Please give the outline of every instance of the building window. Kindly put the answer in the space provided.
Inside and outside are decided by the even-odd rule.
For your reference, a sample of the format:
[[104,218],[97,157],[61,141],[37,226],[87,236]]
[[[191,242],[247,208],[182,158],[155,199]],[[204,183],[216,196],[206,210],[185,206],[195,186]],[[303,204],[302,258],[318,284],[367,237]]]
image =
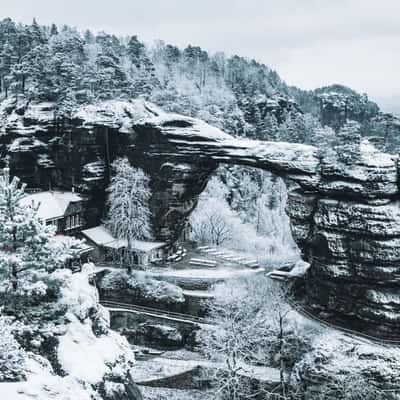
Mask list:
[[66,217],[66,230],[68,230],[76,228],[81,226],[81,222],[82,222],[80,214],[74,214],[76,215],[71,215]]

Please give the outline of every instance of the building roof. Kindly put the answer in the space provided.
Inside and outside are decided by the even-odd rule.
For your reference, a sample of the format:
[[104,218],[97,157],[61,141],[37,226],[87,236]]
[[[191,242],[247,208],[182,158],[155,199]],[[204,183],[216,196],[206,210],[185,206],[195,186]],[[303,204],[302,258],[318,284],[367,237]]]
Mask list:
[[72,192],[46,191],[26,195],[21,201],[21,205],[29,205],[33,202],[35,205],[39,204],[38,213],[38,217],[45,221],[48,220],[55,219],[63,217],[70,203],[82,201],[83,199],[80,195]]
[[[50,240],[57,245],[57,244],[61,245],[65,243],[67,246],[72,237],[68,236],[60,235],[56,235],[50,238]],[[80,248],[81,248],[80,252],[78,253],[83,254],[93,250],[93,247],[88,244],[85,240],[81,240]]]
[[108,243],[112,242],[116,240],[106,228],[102,225],[93,228],[87,229],[82,231],[82,234],[98,245],[104,245]]
[[133,249],[138,250],[143,252],[147,252],[158,249],[165,246],[167,244],[164,242],[160,242],[144,241],[134,240],[131,245]]
[[[118,249],[127,247],[127,241],[123,239],[115,239],[108,229],[102,225],[93,228],[87,229],[82,231],[82,234],[96,244],[96,245],[111,248]],[[133,250],[137,250],[141,252],[149,252],[156,249],[161,248],[167,244],[164,242],[159,242],[145,241],[135,240],[131,242],[131,246]]]

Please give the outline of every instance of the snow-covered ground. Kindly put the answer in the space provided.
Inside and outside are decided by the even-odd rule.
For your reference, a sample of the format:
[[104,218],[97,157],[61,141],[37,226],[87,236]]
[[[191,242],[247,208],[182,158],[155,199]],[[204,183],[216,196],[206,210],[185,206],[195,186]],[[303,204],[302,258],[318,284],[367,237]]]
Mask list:
[[214,391],[182,390],[159,388],[145,387],[143,386],[140,388],[144,397],[144,400],[207,400],[215,400],[215,396]]
[[[0,398],[6,400],[30,400],[34,399],[41,400],[51,400],[55,399],[70,400],[92,400],[93,391],[84,387],[76,376],[61,377],[51,373],[51,368],[48,364],[44,363],[43,359],[36,359],[32,357],[26,360],[28,379],[24,382],[0,383]],[[77,361],[80,359],[79,354],[76,354]]]
[[[226,367],[223,363],[219,363],[203,360],[183,360],[174,358],[156,357],[150,360],[138,362],[131,370],[131,375],[135,381],[140,382],[150,381],[171,376],[180,374],[184,372],[192,370],[197,367],[202,367],[209,370],[212,369],[225,369]],[[279,371],[274,368],[247,365],[249,364],[242,363],[240,366],[241,368],[240,374],[262,381],[268,381],[279,382]]]
[[[57,351],[57,361],[65,376],[56,375],[48,359],[28,351],[24,360],[27,379],[23,382],[9,383],[0,383],[0,400],[25,400],[29,399],[46,400],[93,400],[96,396],[96,387],[106,380],[105,375],[111,375],[117,379],[124,379],[129,369],[135,363],[134,354],[126,339],[108,328],[108,312],[98,304],[98,297],[96,288],[89,284],[89,278],[93,271],[93,266],[86,265],[80,273],[73,274],[67,270],[55,272],[63,275],[63,285],[61,289],[61,297],[54,307],[67,312],[60,321]],[[94,317],[99,320],[97,329],[102,332],[94,333]]]

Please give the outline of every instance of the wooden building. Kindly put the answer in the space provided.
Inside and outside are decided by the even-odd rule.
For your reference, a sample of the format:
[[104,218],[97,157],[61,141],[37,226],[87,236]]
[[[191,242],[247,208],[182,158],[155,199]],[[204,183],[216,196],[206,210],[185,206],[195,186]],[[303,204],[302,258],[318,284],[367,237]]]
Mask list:
[[49,225],[54,225],[56,228],[56,234],[62,234],[71,235],[79,233],[85,226],[84,214],[85,208],[85,199],[79,194],[72,192],[50,191],[46,191],[30,194],[29,194],[21,200],[22,204],[28,205],[33,203],[38,206],[38,217],[44,222]]
[[163,242],[144,241],[134,240],[131,244],[130,249],[128,249],[128,245],[126,240],[116,239],[107,228],[102,225],[88,229],[82,231],[82,234],[88,242],[94,249],[92,255],[95,261],[107,261],[112,262],[119,258],[121,259],[124,257],[117,257],[122,255],[127,251],[131,251],[132,267],[136,266],[142,268],[148,267],[151,263],[155,263],[164,259],[167,245]]

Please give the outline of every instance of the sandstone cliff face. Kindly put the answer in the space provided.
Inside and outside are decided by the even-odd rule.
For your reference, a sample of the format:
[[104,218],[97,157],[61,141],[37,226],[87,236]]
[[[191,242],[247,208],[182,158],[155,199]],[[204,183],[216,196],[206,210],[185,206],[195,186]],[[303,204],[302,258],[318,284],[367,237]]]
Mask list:
[[312,341],[311,350],[296,366],[297,377],[300,378],[305,398],[318,398],[330,400],[341,398],[343,392],[350,397],[352,392],[361,398],[399,399],[398,378],[400,371],[400,353],[398,348],[386,347],[351,338],[330,330],[316,336]]
[[93,209],[88,212],[88,221],[95,223],[101,215],[104,202],[104,191],[110,176],[110,162],[118,156],[127,156],[133,165],[142,167],[151,178],[153,222],[155,238],[173,243],[178,237],[209,178],[219,163],[241,164],[270,171],[284,178],[288,184],[289,196],[287,211],[291,221],[293,235],[304,256],[312,265],[307,278],[307,299],[312,305],[349,319],[361,329],[387,336],[400,335],[400,214],[397,158],[380,153],[368,144],[363,144],[361,157],[355,165],[343,164],[333,156],[321,160],[315,147],[296,144],[254,141],[234,138],[198,120],[164,113],[156,107],[139,101],[122,102],[114,101],[85,107],[62,123],[54,122],[52,104],[35,105],[10,103],[0,109],[0,149],[3,159],[8,155],[13,171],[32,187],[48,188],[49,186],[70,189],[72,185],[92,198]]

